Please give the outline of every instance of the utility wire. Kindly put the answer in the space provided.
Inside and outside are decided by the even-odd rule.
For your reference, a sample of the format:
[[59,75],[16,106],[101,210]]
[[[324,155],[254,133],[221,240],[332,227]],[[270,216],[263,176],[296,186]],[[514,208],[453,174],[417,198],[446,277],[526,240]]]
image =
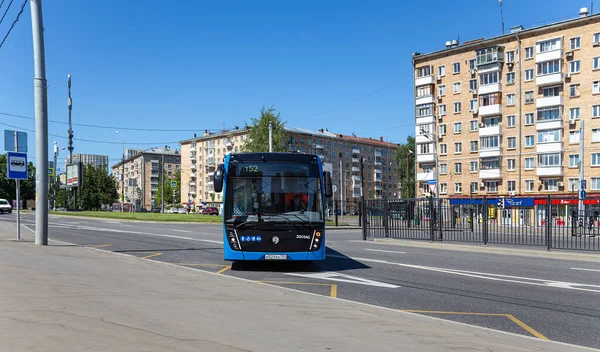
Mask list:
[[[19,20],[20,16],[23,12],[25,6],[27,2],[27,0],[25,0],[22,5],[20,11],[17,16],[15,20],[12,24],[4,38],[0,44],[0,49],[1,49],[4,43],[10,34],[15,25]],[[8,6],[7,11],[11,4],[12,4],[13,0],[11,0],[11,1]],[[0,19],[0,25],[3,19],[6,14],[6,13],[5,13],[2,19],[1,21]]]
[[2,0],[0,4],[0,9],[1,9],[5,1],[6,0]]
[[1,19],[0,20],[0,24],[2,23],[8,12],[14,0],[11,0],[9,4],[8,5],[8,6]]

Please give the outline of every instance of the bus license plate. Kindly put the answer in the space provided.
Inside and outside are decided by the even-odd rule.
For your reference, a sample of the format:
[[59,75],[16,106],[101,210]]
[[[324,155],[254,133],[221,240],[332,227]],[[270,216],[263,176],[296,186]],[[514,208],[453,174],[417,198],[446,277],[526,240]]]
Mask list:
[[287,255],[280,254],[268,255],[269,254],[265,255],[265,260],[287,260]]

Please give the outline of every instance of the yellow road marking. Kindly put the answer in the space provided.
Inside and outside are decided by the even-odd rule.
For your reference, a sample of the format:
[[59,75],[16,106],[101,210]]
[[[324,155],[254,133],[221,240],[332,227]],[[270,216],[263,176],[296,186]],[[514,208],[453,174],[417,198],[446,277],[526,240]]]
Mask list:
[[327,286],[331,287],[330,292],[330,297],[335,298],[337,298],[337,284],[314,283],[308,282],[302,282],[280,281],[258,280],[257,281],[257,282],[274,284],[291,285],[302,285],[323,286]]
[[217,267],[227,267],[227,265],[221,264],[217,264],[199,263],[169,263],[171,264],[189,266],[198,266]]
[[162,255],[162,253],[155,253],[142,257],[142,259],[147,259]]
[[405,312],[416,313],[440,314],[451,315],[465,315],[482,316],[486,316],[499,317],[497,316],[505,317],[509,319],[516,324],[528,332],[532,335],[538,338],[545,340],[549,340],[549,339],[517,318],[511,314],[488,313],[468,312],[457,312],[439,311],[417,310],[401,310]]
[[85,245],[83,246],[94,248],[103,248],[113,246],[110,244],[99,244],[97,245]]
[[512,315],[510,314],[506,314],[505,316],[515,323],[520,326],[534,336],[544,340],[549,340],[549,339],[532,328],[518,319]]
[[231,269],[231,266],[225,266],[227,267],[220,269],[222,270],[217,271],[216,274],[221,274],[226,271]]

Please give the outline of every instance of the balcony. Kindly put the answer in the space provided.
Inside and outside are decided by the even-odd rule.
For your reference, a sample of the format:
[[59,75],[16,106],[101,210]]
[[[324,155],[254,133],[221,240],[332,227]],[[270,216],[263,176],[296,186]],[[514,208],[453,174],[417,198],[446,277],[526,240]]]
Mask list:
[[324,148],[323,144],[316,143],[315,146],[315,148],[320,149],[324,149]]
[[487,116],[500,115],[502,112],[502,108],[501,104],[492,104],[494,105],[480,106],[479,105],[478,112],[479,116]]
[[432,95],[427,95],[429,96],[416,97],[415,104],[415,105],[430,104],[434,102],[434,96]]
[[431,153],[432,154],[417,154],[416,158],[416,162],[420,163],[427,162],[434,162],[435,160],[435,154]]
[[479,135],[480,137],[491,136],[501,135],[501,127],[499,126],[493,126],[489,127],[479,128]]
[[360,172],[360,167],[352,167],[352,172]]
[[384,189],[383,188],[382,186],[376,186],[374,187],[376,191],[380,191]]
[[381,175],[382,174],[382,170],[378,168],[376,168],[375,170],[374,168],[374,173],[376,176],[377,178],[377,175]]
[[157,159],[153,159],[152,158],[151,163],[156,164],[160,163],[159,162],[159,160]]
[[191,179],[195,179],[196,178],[196,174],[195,173],[191,173],[190,176]]
[[194,171],[196,170],[196,165],[195,164],[191,164],[190,167],[191,170]]
[[502,88],[502,87],[501,83],[493,83],[495,84],[491,84],[483,85],[479,86],[478,93],[480,95],[501,92]]
[[419,86],[426,85],[434,84],[434,78],[435,77],[432,75],[427,76],[418,78],[415,79],[415,86]]
[[431,143],[436,139],[435,134],[430,133],[428,134],[416,135],[415,139],[415,143]]
[[556,72],[558,73],[555,73],[539,76],[536,77],[536,85],[539,86],[546,86],[551,85],[562,84],[563,82],[563,74],[560,72]]
[[563,174],[563,167],[561,166],[544,167],[540,167],[538,166],[536,170],[537,170],[537,176],[543,177],[544,176],[562,176]]
[[502,174],[501,169],[489,169],[487,170],[480,170],[479,173],[479,178],[482,179],[500,179],[502,178]]
[[383,165],[381,161],[375,161],[374,164],[375,165],[379,166]]
[[547,51],[542,53],[538,52],[536,52],[536,57],[535,59],[536,63],[544,62],[549,61],[558,60],[563,58],[563,50],[561,49],[556,49],[558,50]]
[[538,143],[536,147],[536,152],[541,153],[548,153],[561,152],[564,150],[563,147],[563,142],[554,142],[550,143]]
[[487,149],[480,149],[479,151],[479,155],[481,158],[490,157],[497,157],[502,155],[501,149],[499,148],[491,148]]
[[359,158],[352,158],[353,163],[359,163],[360,162]]
[[422,117],[417,117],[415,120],[415,125],[429,124],[434,123],[435,119],[436,118],[432,115],[428,116]]
[[538,120],[536,123],[536,130],[538,131],[542,130],[555,129],[562,128],[563,126],[563,120],[561,119],[556,119],[554,120]]
[[190,181],[189,184],[189,186],[194,186],[197,184],[193,181]]
[[548,97],[538,98],[536,101],[536,108],[542,108],[554,106],[562,106],[564,102],[563,100],[563,96],[551,96],[553,97]]
[[356,175],[353,175],[352,177],[352,181],[356,183],[356,182],[360,182],[360,176]]
[[417,173],[417,181],[426,181],[435,179],[435,176],[433,172],[420,172],[422,173]]
[[375,151],[374,154],[375,157],[382,157],[383,155],[381,151]]
[[360,154],[360,149],[354,148],[352,150],[353,155],[354,154]]

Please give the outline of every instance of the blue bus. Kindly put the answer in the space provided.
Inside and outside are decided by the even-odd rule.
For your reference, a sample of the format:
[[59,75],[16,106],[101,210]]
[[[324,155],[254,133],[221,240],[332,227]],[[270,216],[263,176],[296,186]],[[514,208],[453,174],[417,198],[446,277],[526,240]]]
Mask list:
[[214,174],[214,192],[223,192],[224,259],[230,261],[285,260],[294,261],[316,261],[325,259],[325,229],[327,200],[332,196],[331,173],[323,171],[322,159],[317,155],[296,153],[231,153],[226,156],[223,163],[218,166]]

